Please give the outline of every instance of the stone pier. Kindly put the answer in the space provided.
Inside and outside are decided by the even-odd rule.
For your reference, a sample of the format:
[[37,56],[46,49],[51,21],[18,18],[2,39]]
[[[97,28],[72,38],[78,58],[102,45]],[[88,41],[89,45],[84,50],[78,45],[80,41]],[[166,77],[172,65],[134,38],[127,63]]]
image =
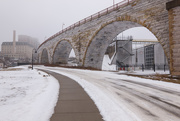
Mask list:
[[169,14],[169,33],[170,49],[170,71],[172,75],[180,75],[180,0],[174,0],[172,1],[167,3],[166,6],[167,9]]

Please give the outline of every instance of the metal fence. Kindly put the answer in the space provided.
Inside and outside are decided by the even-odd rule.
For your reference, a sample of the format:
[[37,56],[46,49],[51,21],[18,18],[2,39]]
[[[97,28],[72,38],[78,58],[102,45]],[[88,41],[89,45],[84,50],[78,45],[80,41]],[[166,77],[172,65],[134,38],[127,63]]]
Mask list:
[[137,71],[141,70],[142,71],[151,70],[155,72],[158,70],[163,70],[164,72],[169,70],[169,66],[165,64],[159,64],[155,65],[157,64],[150,65],[146,65],[142,64],[143,65],[126,65],[118,66],[117,64],[116,68],[117,66],[117,70],[128,71]]

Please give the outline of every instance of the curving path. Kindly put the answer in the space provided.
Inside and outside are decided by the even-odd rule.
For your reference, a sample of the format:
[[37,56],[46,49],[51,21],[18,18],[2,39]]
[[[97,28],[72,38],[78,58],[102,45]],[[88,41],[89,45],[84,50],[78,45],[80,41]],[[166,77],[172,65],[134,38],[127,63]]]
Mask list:
[[57,73],[49,71],[41,70],[53,76],[59,81],[60,85],[60,91],[58,100],[57,104],[55,108],[55,111],[50,120],[51,121],[103,121],[102,117],[99,112],[99,111],[96,106],[92,100],[87,94],[84,90],[78,83],[71,79],[67,77]]
[[107,95],[113,101],[117,103],[117,107],[123,107],[128,114],[129,111],[129,114],[134,114],[138,119],[134,118],[134,121],[180,121],[180,85],[171,83],[164,82],[138,78],[124,75],[114,72],[91,71],[85,70],[72,69],[54,68],[47,68],[46,66],[46,69],[54,70],[72,75],[74,75],[85,80],[99,88],[99,89]]

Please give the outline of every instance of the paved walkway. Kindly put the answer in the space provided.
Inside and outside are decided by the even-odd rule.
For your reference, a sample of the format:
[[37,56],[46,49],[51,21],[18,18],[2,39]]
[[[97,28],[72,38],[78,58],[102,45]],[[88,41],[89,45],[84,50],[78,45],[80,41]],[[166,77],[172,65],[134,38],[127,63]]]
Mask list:
[[48,73],[53,76],[59,81],[60,85],[60,91],[58,100],[57,104],[55,108],[55,112],[52,116],[50,120],[51,121],[103,121],[102,117],[99,112],[99,111],[96,106],[92,100],[87,94],[84,90],[78,83],[71,79],[67,77],[60,74],[54,72],[46,71]]

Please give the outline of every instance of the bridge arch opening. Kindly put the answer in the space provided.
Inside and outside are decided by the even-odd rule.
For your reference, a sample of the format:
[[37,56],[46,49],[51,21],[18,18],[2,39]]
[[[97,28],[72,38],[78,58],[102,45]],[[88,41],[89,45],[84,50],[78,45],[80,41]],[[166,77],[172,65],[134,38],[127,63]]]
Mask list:
[[142,69],[142,65],[145,70],[154,70],[169,70],[168,61],[167,63],[167,58],[161,45],[157,39],[147,28],[143,27],[135,27],[124,31],[114,38],[113,42],[109,45],[104,56],[102,66],[102,70],[140,70]]
[[[100,29],[92,40],[86,52],[86,54],[84,62],[84,66],[87,67],[91,67],[99,69],[102,69],[102,64],[104,57],[104,56],[109,45],[113,43],[114,39],[121,33],[123,32],[123,33],[127,30],[133,28],[140,27],[144,27],[140,24],[135,22],[129,21],[116,21],[109,24],[108,24]],[[156,38],[156,35],[154,35],[154,38]],[[142,32],[141,34],[143,34]],[[146,39],[145,37],[144,39]]]
[[54,50],[53,55],[53,64],[55,64],[67,66],[75,66],[76,64],[76,57],[74,52],[74,48],[73,50],[72,46],[68,40],[62,40],[58,42]]
[[41,63],[44,64],[49,64],[48,53],[47,49],[45,48],[44,48],[41,55]]

